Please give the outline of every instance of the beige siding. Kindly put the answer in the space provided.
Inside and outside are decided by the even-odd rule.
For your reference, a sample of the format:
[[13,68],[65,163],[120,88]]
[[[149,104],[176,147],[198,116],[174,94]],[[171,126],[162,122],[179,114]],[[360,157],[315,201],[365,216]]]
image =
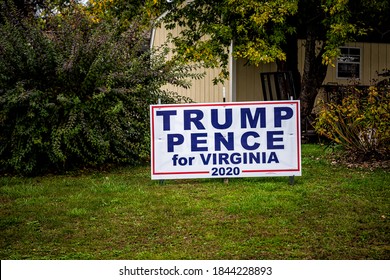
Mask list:
[[195,102],[223,102],[223,86],[225,89],[226,101],[230,101],[229,96],[230,92],[227,80],[222,86],[221,84],[215,85],[213,83],[213,78],[218,76],[220,70],[216,69],[200,69],[199,72],[206,72],[206,76],[199,80],[192,80],[190,89],[186,89],[171,85],[167,85],[163,88],[175,92],[180,95],[185,96],[191,98]]
[[[170,85],[165,86],[164,88],[177,93],[183,96],[190,97],[193,101],[198,102],[223,102],[223,87],[225,87],[225,94],[227,102],[231,101],[231,96],[229,86],[229,81],[227,81],[223,84],[214,85],[213,80],[215,78],[220,74],[220,69],[206,69],[202,68],[197,71],[205,74],[204,78],[197,80],[192,80],[192,84],[191,88],[187,89],[181,88],[176,86]],[[158,28],[155,32],[154,39],[152,43],[152,47],[157,47],[163,45],[171,32],[174,35],[178,35],[181,29],[177,28],[169,31],[164,28]],[[167,60],[171,59],[171,55],[168,55]]]
[[265,72],[272,72],[276,71],[276,64],[274,63],[265,64],[260,67],[257,67],[253,65],[245,65],[246,61],[243,59],[238,59],[236,69],[236,89],[237,95],[236,101],[259,101],[264,100],[262,93],[260,73]]
[[378,68],[372,70],[377,70],[379,74],[380,73],[383,72],[384,69],[386,68],[390,68],[390,53],[388,53],[387,45],[385,44],[378,44]]
[[[372,51],[373,47],[372,44],[367,43],[363,43],[365,44],[362,44],[362,63],[361,67],[362,77],[362,83],[367,84],[369,79],[372,79],[369,77],[374,77],[373,72],[371,65],[373,57],[373,53]],[[377,59],[376,55],[375,58]]]
[[[356,82],[362,85],[369,85],[373,84],[373,80],[378,79],[377,72],[381,73],[385,69],[390,69],[390,44],[372,43],[367,43],[358,42],[354,43],[349,43],[344,46],[351,47],[356,47],[361,49],[361,66],[360,64],[361,75],[360,80],[354,81],[350,79],[343,79],[337,78],[336,67],[329,66],[326,78],[323,84],[347,85]],[[301,57],[302,68],[303,70],[303,61]]]

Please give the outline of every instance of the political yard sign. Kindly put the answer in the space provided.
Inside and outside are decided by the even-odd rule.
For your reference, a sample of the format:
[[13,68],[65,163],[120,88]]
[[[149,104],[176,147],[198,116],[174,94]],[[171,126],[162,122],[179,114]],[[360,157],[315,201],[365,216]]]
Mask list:
[[300,105],[298,100],[285,101],[249,102],[188,104],[150,105],[151,127],[151,179],[216,178],[270,176],[301,176]]

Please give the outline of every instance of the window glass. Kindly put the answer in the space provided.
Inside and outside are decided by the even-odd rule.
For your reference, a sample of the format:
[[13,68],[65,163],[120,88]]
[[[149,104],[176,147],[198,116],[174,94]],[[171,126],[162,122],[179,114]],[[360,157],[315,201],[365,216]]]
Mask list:
[[360,77],[360,70],[361,52],[360,48],[353,48],[343,47],[339,49],[341,53],[337,60],[337,78],[354,78],[359,79]]

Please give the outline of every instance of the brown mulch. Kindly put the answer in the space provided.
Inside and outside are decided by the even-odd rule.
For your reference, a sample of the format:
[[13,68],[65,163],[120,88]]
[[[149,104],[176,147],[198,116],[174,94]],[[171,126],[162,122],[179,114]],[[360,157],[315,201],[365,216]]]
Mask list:
[[387,154],[386,156],[380,155],[370,156],[372,157],[363,156],[349,152],[345,152],[343,153],[332,153],[329,158],[332,165],[342,165],[348,168],[359,169],[363,169],[372,171],[376,169],[383,169],[390,172],[390,158]]

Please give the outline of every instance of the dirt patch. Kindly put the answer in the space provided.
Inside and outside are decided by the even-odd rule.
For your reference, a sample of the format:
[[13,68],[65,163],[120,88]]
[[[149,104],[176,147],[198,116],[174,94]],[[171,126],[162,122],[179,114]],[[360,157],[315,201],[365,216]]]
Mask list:
[[383,169],[390,172],[390,157],[380,157],[372,156],[371,158],[363,157],[358,154],[350,152],[344,152],[342,153],[333,153],[328,157],[332,165],[342,165],[348,167],[346,168],[363,169],[373,171],[376,169]]

